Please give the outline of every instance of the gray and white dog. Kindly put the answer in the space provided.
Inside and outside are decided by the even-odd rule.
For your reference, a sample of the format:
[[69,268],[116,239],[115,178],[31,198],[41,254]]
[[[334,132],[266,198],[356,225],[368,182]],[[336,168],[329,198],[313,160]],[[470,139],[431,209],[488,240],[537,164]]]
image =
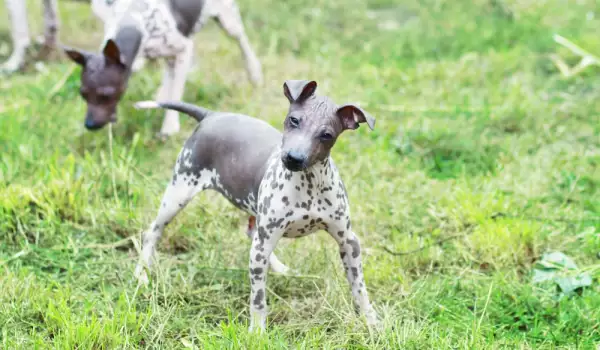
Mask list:
[[[5,0],[11,24],[11,33],[13,45],[13,50],[7,61],[0,65],[0,71],[8,73],[12,73],[23,67],[27,50],[31,44],[31,37],[29,31],[26,3],[25,0]],[[56,0],[43,0],[44,14],[44,49],[48,51],[54,48],[57,42],[57,35],[59,24],[59,20]]]
[[142,282],[147,282],[146,267],[150,266],[155,247],[165,227],[199,191],[210,189],[218,191],[237,207],[256,217],[257,227],[249,232],[252,242],[250,253],[250,271],[251,291],[250,306],[251,316],[250,329],[264,329],[267,315],[266,286],[268,268],[285,272],[286,268],[274,257],[273,250],[281,237],[293,238],[305,236],[319,230],[326,230],[338,243],[341,257],[356,305],[361,313],[365,315],[369,325],[374,325],[378,319],[369,301],[363,274],[359,239],[352,229],[348,197],[339,173],[330,156],[330,152],[340,134],[345,130],[358,128],[360,123],[367,123],[372,130],[376,119],[354,104],[338,106],[330,98],[315,95],[317,83],[313,81],[293,80],[284,82],[284,93],[290,103],[282,134],[266,122],[240,114],[212,112],[197,106],[179,102],[139,102],[137,108],[165,108],[183,112],[198,120],[199,125],[185,144],[178,157],[172,178],[164,194],[157,216],[143,236],[141,259],[135,273]]
[[[64,48],[67,55],[82,67],[80,93],[87,103],[85,126],[91,130],[100,129],[108,123],[117,121],[117,105],[125,91],[131,73],[141,67],[145,59],[165,58],[166,63],[161,86],[156,96],[157,100],[181,100],[193,53],[193,42],[190,36],[200,30],[209,18],[215,18],[228,35],[236,39],[246,60],[246,67],[251,81],[256,85],[262,84],[262,72],[261,65],[247,38],[238,8],[234,0],[92,0],[92,10],[105,24],[105,42],[101,53],[91,53],[71,48]],[[169,135],[178,132],[180,128],[179,117],[177,111],[169,110],[165,115],[160,134]]]

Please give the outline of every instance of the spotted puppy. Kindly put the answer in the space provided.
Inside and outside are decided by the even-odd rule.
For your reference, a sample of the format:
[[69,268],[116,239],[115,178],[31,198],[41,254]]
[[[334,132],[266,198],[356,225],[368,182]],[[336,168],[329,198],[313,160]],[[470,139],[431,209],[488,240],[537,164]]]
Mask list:
[[[105,43],[101,53],[91,53],[71,48],[64,48],[67,55],[82,67],[80,92],[87,104],[85,127],[90,130],[96,130],[117,119],[117,104],[124,93],[131,74],[142,66],[145,59],[153,59],[164,58],[166,63],[161,86],[157,93],[157,100],[181,100],[193,53],[193,42],[190,36],[200,30],[209,18],[215,18],[227,34],[237,40],[246,61],[246,67],[251,80],[256,86],[262,82],[262,74],[261,65],[247,38],[237,5],[234,0],[92,0],[92,10],[105,24]],[[180,126],[178,112],[169,109],[165,115],[160,134],[169,135],[179,132]]]
[[[31,38],[29,32],[28,20],[27,16],[28,14],[25,0],[5,0],[11,23],[11,33],[13,45],[13,50],[7,61],[0,65],[0,71],[8,73],[12,73],[22,68],[25,62],[26,51],[31,44]],[[57,0],[43,0],[44,16],[44,53],[56,47],[58,28],[59,24],[57,6]]]
[[319,230],[326,230],[338,243],[341,257],[355,302],[370,326],[376,322],[376,315],[369,301],[363,274],[359,239],[352,230],[348,197],[339,173],[330,156],[330,151],[339,135],[345,130],[358,128],[360,123],[367,123],[372,130],[376,120],[357,106],[350,104],[339,106],[327,97],[315,95],[317,82],[293,80],[284,83],[284,93],[290,103],[289,111],[284,123],[283,135],[263,121],[238,114],[215,113],[185,103],[143,102],[137,105],[141,108],[161,107],[181,111],[195,117],[200,123],[181,151],[175,167],[173,178],[166,190],[156,219],[144,234],[141,260],[136,272],[143,281],[147,281],[143,265],[149,265],[156,244],[165,227],[196,193],[206,189],[214,189],[220,192],[235,205],[256,217],[256,230],[251,234],[252,244],[250,255],[251,305],[251,329],[264,329],[267,315],[266,284],[268,268],[280,268],[274,262],[273,250],[281,237],[293,238],[305,236]]

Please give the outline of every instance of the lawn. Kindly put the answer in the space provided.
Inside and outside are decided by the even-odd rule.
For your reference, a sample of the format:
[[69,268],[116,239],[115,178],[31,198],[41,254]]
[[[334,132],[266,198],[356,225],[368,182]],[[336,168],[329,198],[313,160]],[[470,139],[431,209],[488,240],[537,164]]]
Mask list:
[[[580,58],[552,40],[555,33],[600,56],[600,5],[597,1],[483,0],[468,1],[316,0],[238,0],[250,39],[263,65],[266,85],[255,90],[248,81],[238,47],[212,21],[196,38],[195,70],[190,74],[183,99],[215,110],[240,112],[261,118],[280,128],[288,106],[281,89],[284,79],[313,79],[319,83],[318,92],[332,97],[337,103],[356,102],[378,119],[374,132],[365,127],[344,134],[332,150],[349,193],[354,227],[363,244],[365,279],[383,327],[371,333],[355,314],[335,241],[323,232],[297,240],[282,240],[276,251],[283,262],[301,273],[296,277],[270,275],[268,294],[270,307],[268,332],[261,336],[248,333],[249,280],[247,268],[250,243],[245,234],[246,216],[213,191],[202,193],[169,226],[159,245],[160,262],[148,287],[139,287],[133,278],[140,233],[151,223],[180,148],[195,126],[193,119],[183,119],[182,132],[164,142],[155,136],[162,122],[163,112],[134,110],[133,102],[152,98],[160,83],[161,70],[151,64],[133,77],[119,110],[119,123],[95,133],[83,129],[85,106],[78,94],[79,70],[60,53],[44,64],[30,65],[25,72],[0,80],[0,348],[96,349],[101,348],[303,349],[596,348],[600,342],[600,67],[590,67],[574,77],[564,78],[550,57],[557,55],[573,66]],[[60,0],[62,44],[95,50],[102,40],[102,27],[85,2]],[[533,283],[533,273],[545,253],[563,252],[593,279],[591,285],[561,297],[553,282]],[[0,56],[8,56],[8,15],[0,8]],[[30,5],[33,33],[41,33],[41,9]]]

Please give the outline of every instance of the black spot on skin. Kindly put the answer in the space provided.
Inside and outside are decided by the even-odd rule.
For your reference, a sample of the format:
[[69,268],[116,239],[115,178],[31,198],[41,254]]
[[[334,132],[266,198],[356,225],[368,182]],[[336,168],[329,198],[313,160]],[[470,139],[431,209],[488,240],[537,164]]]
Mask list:
[[261,246],[264,245],[264,240],[268,238],[268,235],[264,227],[262,226],[261,225],[258,229],[258,235],[260,242]]
[[266,256],[261,255],[263,254],[257,253],[256,257],[255,255],[255,259],[256,261],[260,261],[266,258],[264,257]]
[[286,218],[292,216],[294,212],[295,211],[289,210],[291,211],[287,212],[285,216]]
[[285,197],[282,197],[282,201],[285,205],[289,205],[289,200],[287,196],[283,196]]
[[340,251],[340,255],[341,259],[344,259],[346,255],[346,252],[342,251],[341,253]]
[[313,219],[311,219],[310,224],[311,226],[315,224],[315,220]]
[[197,186],[199,182],[197,181],[199,180],[195,180],[194,182],[194,186]]
[[324,199],[326,203],[330,206],[332,206],[332,204],[329,200],[329,199],[326,198]]
[[357,258],[360,254],[360,245],[358,241],[354,239],[353,240],[349,239],[345,241],[347,242],[346,243],[352,246],[353,251],[352,252],[352,256],[353,258]]
[[254,301],[253,300],[254,305],[258,306],[262,306],[262,303],[264,299],[264,291],[263,289],[259,289],[256,293],[256,295]]
[[287,171],[285,174],[285,176],[284,176],[286,180],[291,180],[292,176],[292,175],[291,171]]
[[263,210],[262,212],[265,216],[268,212],[268,210],[271,206],[271,199],[273,198],[274,194],[269,195],[271,196],[265,196],[263,200]]
[[279,186],[279,190],[282,190],[284,186],[285,185],[281,184]]
[[309,215],[304,215],[303,218],[304,220],[308,220],[309,219]]
[[302,189],[298,186],[295,186],[295,188],[298,192],[299,191]]
[[358,277],[358,269],[356,267],[352,267],[351,270],[353,277],[356,278]]
[[283,218],[278,219],[280,220],[270,219],[272,220],[268,225],[267,223],[266,228],[271,230],[281,225],[285,219]]
[[259,267],[252,269],[250,269],[251,274],[255,275],[260,274],[263,272],[263,268]]
[[166,207],[166,202],[163,202],[162,205],[163,208]]
[[307,195],[312,196],[312,192],[309,188],[307,191]]
[[348,231],[350,228],[350,222],[348,219],[346,227]]
[[301,174],[301,181],[304,181],[304,176],[305,175]]
[[322,202],[320,198],[317,203],[320,205],[322,204]]

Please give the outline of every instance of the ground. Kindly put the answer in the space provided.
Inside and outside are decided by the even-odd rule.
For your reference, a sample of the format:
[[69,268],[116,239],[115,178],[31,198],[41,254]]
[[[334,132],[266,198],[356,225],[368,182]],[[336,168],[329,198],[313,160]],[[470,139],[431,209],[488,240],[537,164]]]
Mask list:
[[[78,94],[79,69],[60,55],[43,65],[30,65],[26,72],[0,80],[0,342],[3,348],[191,348],[219,349],[342,348],[350,349],[507,348],[594,348],[600,340],[600,264],[600,69],[592,66],[573,78],[564,78],[552,62],[553,54],[574,65],[579,59],[552,39],[558,33],[599,56],[600,12],[597,1],[481,0],[474,1],[310,0],[238,0],[249,36],[263,64],[266,86],[255,90],[247,79],[238,47],[212,22],[196,38],[195,70],[189,76],[184,99],[215,110],[239,112],[258,117],[280,128],[288,106],[281,87],[284,79],[315,79],[320,93],[330,95],[337,103],[356,102],[378,119],[375,132],[365,127],[343,134],[332,152],[349,192],[354,227],[362,241],[366,282],[383,328],[370,333],[354,311],[335,242],[325,233],[279,244],[277,252],[282,261],[299,272],[301,277],[270,276],[268,294],[270,306],[268,333],[262,336],[247,333],[249,296],[248,263],[249,241],[243,233],[247,218],[216,193],[202,193],[168,228],[159,246],[160,260],[149,287],[138,287],[133,278],[140,233],[152,220],[181,146],[196,122],[184,118],[181,133],[163,142],[157,137],[163,112],[134,110],[133,102],[152,98],[160,82],[160,70],[151,65],[134,76],[120,107],[118,124],[94,133],[83,130],[85,106]],[[593,276],[592,286],[559,300],[555,289],[532,283],[532,269],[543,253],[562,251]],[[101,25],[84,1],[60,1],[62,44],[96,50],[102,38]],[[0,13],[0,56],[8,56],[8,18],[3,6]],[[41,34],[40,9],[30,5],[33,33]]]

